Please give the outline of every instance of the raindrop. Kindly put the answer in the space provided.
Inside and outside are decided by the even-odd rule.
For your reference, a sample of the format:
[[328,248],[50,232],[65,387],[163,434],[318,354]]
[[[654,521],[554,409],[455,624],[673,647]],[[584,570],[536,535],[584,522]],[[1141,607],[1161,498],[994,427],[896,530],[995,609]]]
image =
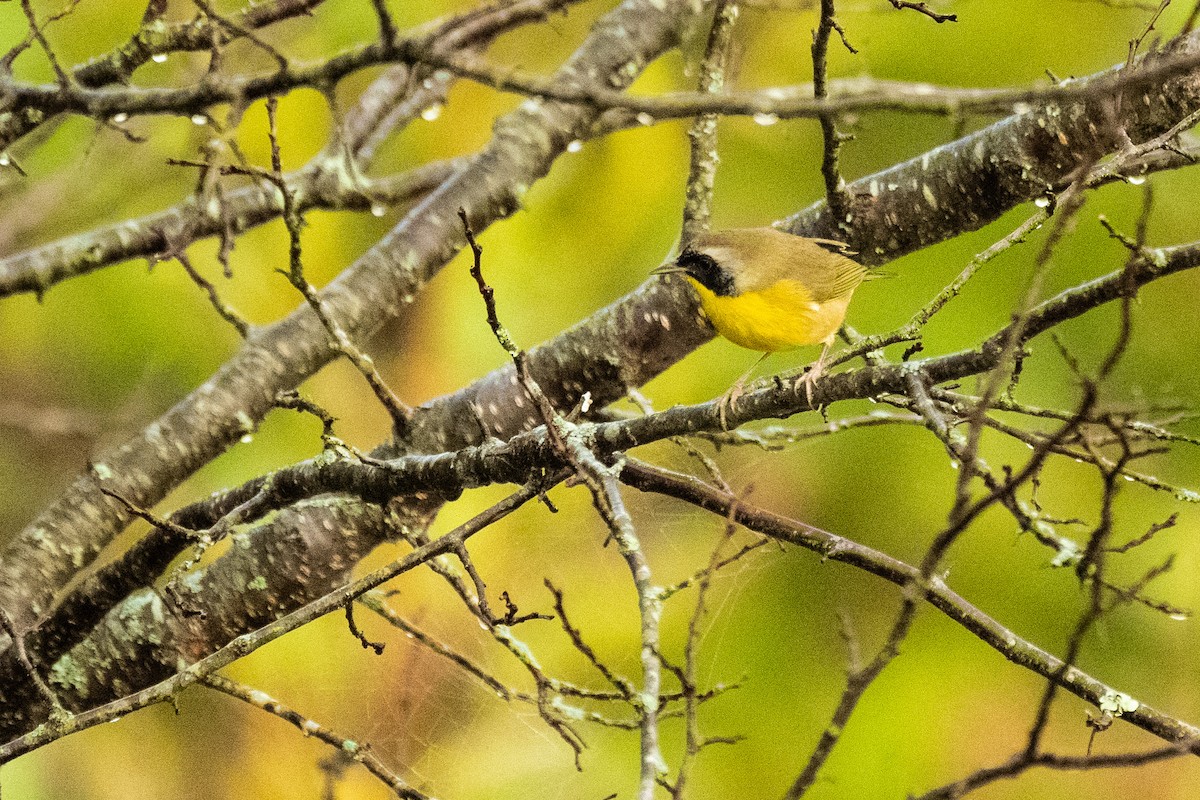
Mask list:
[[443,107],[440,103],[436,103],[429,106],[422,111],[421,114],[422,119],[429,121],[434,121],[440,117]]
[[239,441],[244,444],[250,444],[253,440],[253,436],[251,433],[247,433],[240,437]]
[[125,122],[129,119],[129,115],[123,111],[112,116],[111,121],[116,124],[120,124]]
[[1182,613],[1173,613],[1169,615],[1169,619],[1176,621],[1187,621],[1189,618],[1189,614],[1180,612]]
[[753,121],[762,126],[768,126],[773,125],[779,121],[779,116],[772,113],[764,113],[760,112],[753,115]]
[[371,207],[371,214],[376,217],[380,217],[384,216],[387,210],[386,206],[382,204],[373,204]]
[[572,141],[568,144],[566,148],[567,152],[572,153],[576,153],[580,151],[583,146],[583,142],[577,139]]
[[191,116],[191,122],[196,125],[204,125],[208,123],[208,117],[204,114],[197,113]]
[[155,63],[165,63],[168,59],[168,54],[164,53],[156,53],[151,56],[151,60]]
[[1050,204],[1050,198],[1043,196],[1036,198],[1034,202],[1036,207],[1043,208],[1048,208]]
[[644,126],[649,126],[654,124],[655,120],[653,116],[645,112],[639,112],[635,118],[638,124]]
[[1132,185],[1141,185],[1145,183],[1146,179],[1144,175],[1138,175],[1134,176],[1126,176],[1127,182]]

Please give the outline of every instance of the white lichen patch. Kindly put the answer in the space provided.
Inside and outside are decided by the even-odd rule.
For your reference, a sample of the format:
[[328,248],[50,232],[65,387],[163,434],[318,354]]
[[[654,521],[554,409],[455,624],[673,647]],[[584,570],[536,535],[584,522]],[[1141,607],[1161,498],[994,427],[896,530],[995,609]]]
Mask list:
[[937,210],[939,206],[935,195],[931,188],[928,184],[923,184],[921,188],[922,194],[924,198],[931,208]]
[[1140,707],[1140,702],[1129,695],[1111,689],[1098,701],[1098,708],[1102,711],[1117,717],[1134,712]]

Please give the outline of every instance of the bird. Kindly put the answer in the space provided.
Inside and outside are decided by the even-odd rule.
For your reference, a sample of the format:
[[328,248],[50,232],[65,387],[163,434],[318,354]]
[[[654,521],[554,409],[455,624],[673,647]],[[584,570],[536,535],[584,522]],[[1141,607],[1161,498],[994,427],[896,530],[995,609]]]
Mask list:
[[658,275],[683,273],[699,296],[701,306],[717,332],[737,345],[764,353],[721,399],[719,410],[723,429],[727,410],[733,408],[752,370],[771,353],[819,343],[825,345],[818,360],[802,379],[811,405],[813,384],[823,373],[826,356],[844,320],[854,291],[869,275],[868,268],[851,258],[854,254],[846,244],[835,240],[800,237],[768,227],[718,230],[696,236],[673,262],[652,271]]

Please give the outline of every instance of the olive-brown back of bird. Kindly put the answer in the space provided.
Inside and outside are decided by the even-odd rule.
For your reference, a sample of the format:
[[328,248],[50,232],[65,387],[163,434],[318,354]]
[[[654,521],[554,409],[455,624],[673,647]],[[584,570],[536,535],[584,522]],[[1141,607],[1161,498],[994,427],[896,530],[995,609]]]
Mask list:
[[795,236],[769,228],[720,230],[697,237],[678,258],[676,270],[686,272],[699,295],[702,307],[719,334],[739,345],[763,352],[773,352],[816,343],[829,344],[844,320],[852,294],[867,275],[867,268],[847,256],[843,243]]

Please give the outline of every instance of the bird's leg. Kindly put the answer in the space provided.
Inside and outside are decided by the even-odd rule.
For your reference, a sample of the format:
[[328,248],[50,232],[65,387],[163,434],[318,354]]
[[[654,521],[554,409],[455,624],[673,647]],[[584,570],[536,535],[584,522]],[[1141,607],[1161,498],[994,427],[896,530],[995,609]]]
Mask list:
[[718,409],[720,422],[722,430],[728,430],[726,419],[728,412],[734,409],[737,400],[743,395],[746,382],[750,376],[771,353],[765,352],[718,400]]
[[832,337],[825,341],[822,351],[818,359],[799,379],[799,383],[804,385],[808,404],[812,406],[814,383],[825,375],[825,361],[828,353],[832,345]]

